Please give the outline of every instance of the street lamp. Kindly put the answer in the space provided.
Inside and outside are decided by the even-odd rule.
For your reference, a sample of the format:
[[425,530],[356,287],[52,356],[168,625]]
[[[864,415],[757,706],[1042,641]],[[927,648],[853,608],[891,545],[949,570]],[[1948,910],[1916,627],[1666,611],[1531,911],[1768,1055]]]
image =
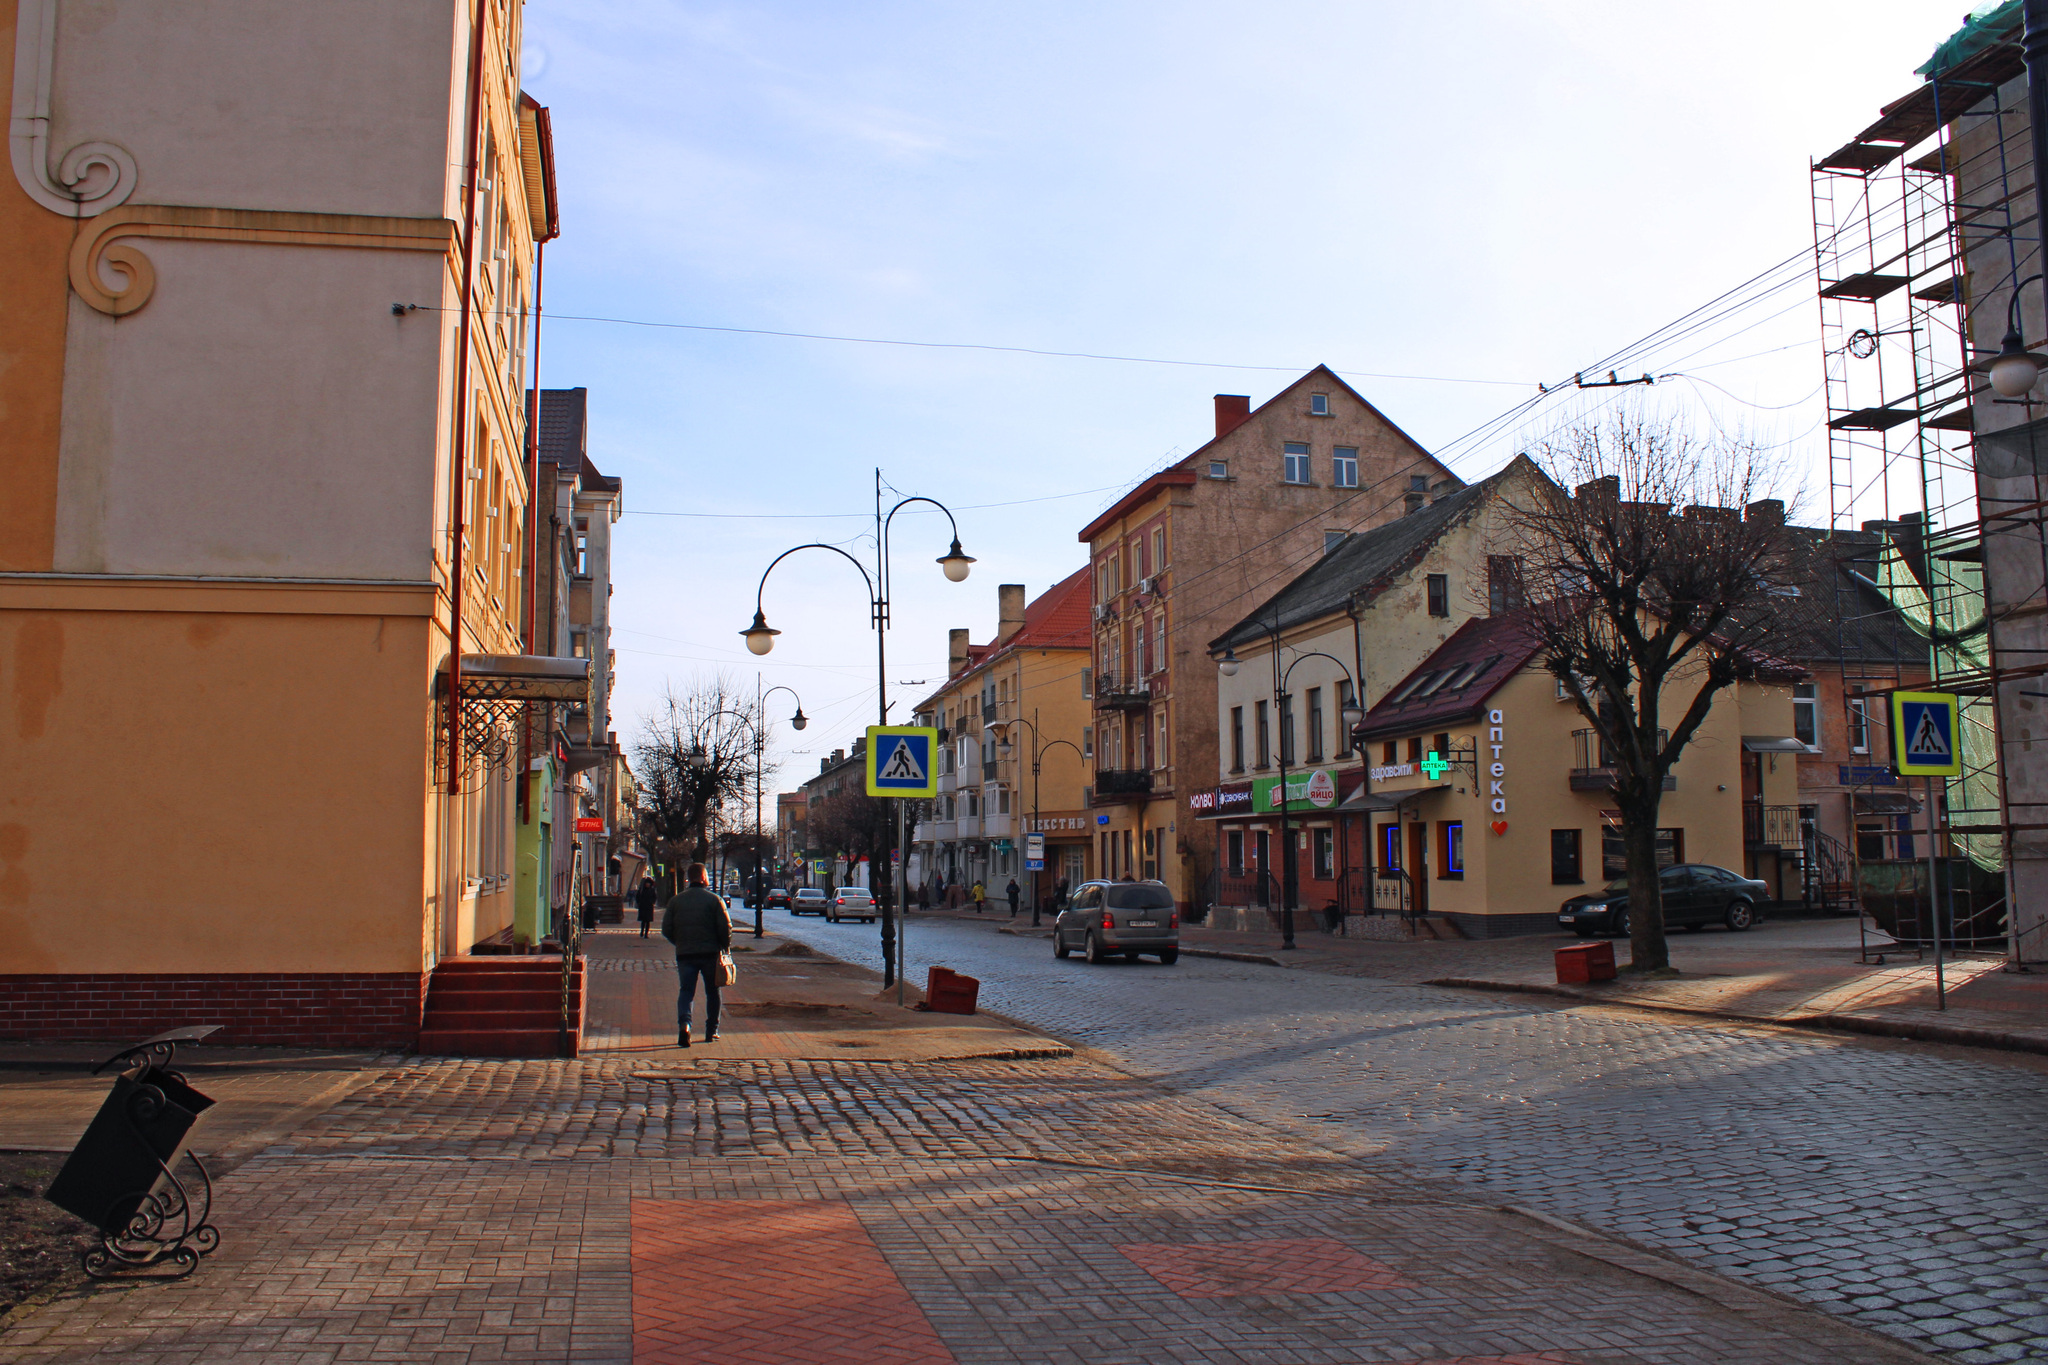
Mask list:
[[2019,315],[2021,292],[2027,284],[2044,279],[2040,273],[2013,286],[2008,303],[2008,328],[2002,339],[1999,352],[1987,360],[1979,360],[1971,368],[1988,372],[1992,388],[2002,397],[2010,399],[2022,398],[2033,389],[2044,369],[2048,369],[2048,356],[2028,352],[2024,342]]
[[[876,573],[871,576],[860,561],[840,547],[816,542],[798,546],[779,554],[764,571],[757,589],[757,605],[752,623],[741,632],[751,653],[768,655],[779,632],[766,623],[763,598],[768,577],[783,560],[804,549],[823,549],[842,556],[860,572],[870,600],[871,625],[876,635],[878,692],[878,724],[888,725],[886,658],[886,632],[890,623],[890,534],[894,516],[908,506],[925,503],[946,515],[952,529],[949,551],[936,560],[949,582],[964,582],[975,560],[962,549],[956,518],[944,504],[923,496],[906,497],[884,512],[882,472],[875,470]],[[884,905],[881,928],[885,985],[898,983],[897,966],[901,922],[900,910],[907,892],[907,860],[904,849],[904,808],[899,800],[896,812],[897,879],[894,901]]]
[[[1282,866],[1282,901],[1281,910],[1283,949],[1296,948],[1294,914],[1298,897],[1298,873],[1296,851],[1292,846],[1288,815],[1287,773],[1290,744],[1294,733],[1291,714],[1291,694],[1285,690],[1293,669],[1309,658],[1322,658],[1336,664],[1345,681],[1351,684],[1350,697],[1339,709],[1346,737],[1365,716],[1358,699],[1362,690],[1343,661],[1319,650],[1300,653],[1282,670],[1280,629],[1277,625],[1265,628],[1270,639],[1273,668],[1273,701],[1279,726],[1277,802]],[[1240,666],[1233,649],[1227,649],[1217,664],[1220,676],[1234,677]],[[1268,869],[1260,868],[1262,878]]]
[[[1034,722],[1020,718],[996,725],[998,754],[1007,757],[1014,748],[1009,736],[1009,726],[1022,724],[1029,730],[1033,741],[1031,769],[1033,779],[1032,822],[1035,828],[1039,820],[1040,776],[1044,754],[1061,745],[1072,748],[1079,759],[1086,759],[1083,751],[1071,741],[1064,739],[1043,742]],[[1041,901],[1037,886],[1037,872],[1033,871],[1031,886],[1033,910],[1033,927],[1039,927],[1041,922]]]

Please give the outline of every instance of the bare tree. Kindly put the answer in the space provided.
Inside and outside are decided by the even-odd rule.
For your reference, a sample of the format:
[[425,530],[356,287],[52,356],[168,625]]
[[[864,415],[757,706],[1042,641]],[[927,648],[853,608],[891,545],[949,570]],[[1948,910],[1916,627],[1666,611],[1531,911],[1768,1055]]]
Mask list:
[[1771,496],[1780,472],[1753,443],[1725,438],[1701,440],[1633,411],[1602,422],[1569,427],[1531,453],[1560,486],[1508,515],[1518,542],[1521,584],[1495,586],[1520,602],[1543,659],[1588,723],[1604,753],[1599,767],[1612,767],[1625,847],[1633,971],[1669,972],[1656,858],[1658,817],[1665,781],[1723,691],[1747,679],[1803,677],[1802,670],[1770,657],[1781,630],[1779,607],[1796,574],[1784,525],[1785,502]]
[[862,859],[869,859],[871,869],[877,869],[874,891],[882,892],[877,878],[885,875],[893,849],[896,803],[894,798],[874,797],[858,790],[830,796],[813,804],[807,814],[807,835],[811,848],[843,861],[850,869]]
[[645,808],[644,829],[650,856],[670,867],[708,857],[712,819],[729,804],[745,805],[754,776],[755,736],[749,725],[758,721],[753,696],[738,691],[723,674],[707,682],[695,679],[685,692],[670,684],[653,714],[644,717],[632,752]]

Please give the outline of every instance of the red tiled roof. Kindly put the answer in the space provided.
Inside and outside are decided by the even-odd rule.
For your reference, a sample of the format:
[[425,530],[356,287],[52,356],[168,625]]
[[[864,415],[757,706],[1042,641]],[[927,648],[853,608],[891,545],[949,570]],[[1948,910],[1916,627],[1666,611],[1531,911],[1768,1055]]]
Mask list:
[[1085,565],[1066,579],[1050,588],[1027,606],[1023,626],[1004,646],[1039,648],[1092,648],[1092,565]]
[[1522,621],[1512,617],[1482,617],[1469,620],[1369,710],[1355,736],[1361,741],[1404,735],[1470,718],[1501,685],[1527,665],[1538,649],[1538,642]]

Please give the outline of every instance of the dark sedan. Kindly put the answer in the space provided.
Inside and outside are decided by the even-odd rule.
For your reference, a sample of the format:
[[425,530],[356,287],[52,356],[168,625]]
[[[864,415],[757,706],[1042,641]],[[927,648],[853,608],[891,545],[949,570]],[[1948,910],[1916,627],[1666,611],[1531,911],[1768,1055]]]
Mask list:
[[763,899],[763,908],[768,909],[780,908],[788,909],[792,902],[791,892],[787,888],[773,887],[766,892]]
[[[1717,866],[1702,864],[1677,864],[1660,870],[1660,896],[1665,927],[1695,929],[1718,923],[1735,932],[1747,930],[1762,917],[1762,906],[1769,898],[1768,884]],[[1559,910],[1559,924],[1585,938],[1600,934],[1625,936],[1629,933],[1628,888],[1626,877],[1609,882],[1602,892],[1570,898]]]

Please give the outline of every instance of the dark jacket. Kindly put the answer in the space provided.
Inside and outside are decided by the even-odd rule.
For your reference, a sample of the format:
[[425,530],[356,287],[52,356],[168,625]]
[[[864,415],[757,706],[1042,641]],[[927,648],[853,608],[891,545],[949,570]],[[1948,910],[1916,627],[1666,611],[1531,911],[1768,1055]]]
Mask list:
[[658,893],[653,883],[644,879],[636,891],[635,899],[640,913],[640,918],[644,921],[651,918],[651,912],[658,899]]
[[695,886],[682,891],[670,900],[664,911],[661,927],[661,935],[673,944],[677,957],[712,955],[729,949],[732,938],[731,923],[724,901],[706,887]]

